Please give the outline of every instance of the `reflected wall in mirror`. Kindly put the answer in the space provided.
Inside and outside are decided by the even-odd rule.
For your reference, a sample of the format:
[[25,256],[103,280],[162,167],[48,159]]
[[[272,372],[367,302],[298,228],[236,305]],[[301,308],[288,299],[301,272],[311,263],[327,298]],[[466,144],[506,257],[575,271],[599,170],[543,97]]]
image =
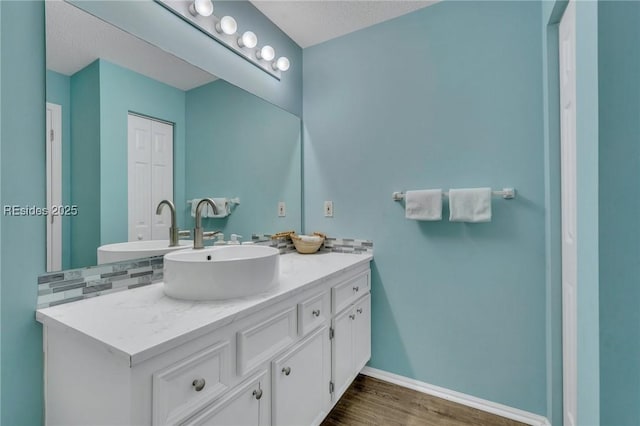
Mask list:
[[[301,227],[301,143],[299,118],[63,1],[46,2],[47,54],[47,76],[46,87],[47,113],[49,148],[47,182],[48,193],[54,196],[48,203],[72,207],[64,215],[48,219],[48,271],[96,265],[98,246],[126,241],[168,239],[170,220],[168,208],[160,216],[154,215],[158,202],[166,197],[176,204],[178,228],[190,230],[194,224],[190,200],[208,197],[239,198],[240,204],[231,208],[231,214],[224,218],[205,218],[202,225],[207,229],[239,234],[248,239],[254,233],[272,233]],[[286,203],[286,217],[278,216],[278,202]]]

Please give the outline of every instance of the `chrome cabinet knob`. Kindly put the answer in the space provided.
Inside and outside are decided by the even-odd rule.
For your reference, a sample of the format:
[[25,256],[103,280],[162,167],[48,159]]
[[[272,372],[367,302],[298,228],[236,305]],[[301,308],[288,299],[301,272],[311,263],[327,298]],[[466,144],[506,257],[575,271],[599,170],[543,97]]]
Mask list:
[[257,399],[255,400],[260,400],[263,394],[263,391],[260,389],[258,389],[253,391],[253,396]]
[[358,308],[357,311],[358,314],[362,314],[363,310],[362,308]]
[[354,314],[350,314],[349,317],[351,320],[355,320],[355,316]]
[[283,373],[287,376],[289,376],[291,372],[291,368],[289,367],[285,367],[283,368],[282,369],[282,373]]
[[206,384],[205,379],[201,378],[193,381],[192,385],[195,389],[198,392],[202,391],[204,388]]
[[354,286],[353,289],[354,292],[358,292],[359,290],[359,286]]
[[317,310],[313,310],[312,312],[313,316],[318,317],[320,316],[320,311],[318,308]]

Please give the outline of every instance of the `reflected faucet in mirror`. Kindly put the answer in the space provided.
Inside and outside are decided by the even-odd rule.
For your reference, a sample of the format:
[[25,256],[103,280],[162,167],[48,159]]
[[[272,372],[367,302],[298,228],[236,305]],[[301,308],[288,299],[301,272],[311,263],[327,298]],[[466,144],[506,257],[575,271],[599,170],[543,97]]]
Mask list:
[[171,221],[171,225],[169,229],[169,247],[174,247],[179,245],[179,230],[177,226],[176,211],[174,204],[170,201],[165,199],[165,200],[160,201],[156,209],[156,215],[161,215],[163,209],[165,205],[170,209]]
[[[201,225],[202,219],[202,210],[208,203],[216,216],[218,213],[218,209],[215,203],[212,199],[208,198],[204,198],[197,204],[195,214],[194,242],[193,249],[203,249],[204,247],[203,241],[205,236],[202,229]],[[221,232],[219,231],[214,231],[206,233],[207,238],[211,238]]]

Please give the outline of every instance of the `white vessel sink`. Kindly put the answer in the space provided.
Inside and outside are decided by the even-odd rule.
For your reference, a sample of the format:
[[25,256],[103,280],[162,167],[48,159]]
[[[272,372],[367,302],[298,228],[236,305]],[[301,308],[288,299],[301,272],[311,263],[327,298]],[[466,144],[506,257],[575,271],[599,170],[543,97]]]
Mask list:
[[165,255],[164,261],[164,293],[171,297],[188,300],[219,300],[254,295],[265,291],[277,284],[279,276],[279,252],[276,248],[254,245],[239,245],[233,246],[212,247],[207,249],[179,251]]
[[169,247],[169,240],[148,240],[144,241],[137,241],[109,244],[98,247],[97,252],[97,263],[101,264],[161,255],[177,250],[181,250],[186,249],[193,245],[192,241],[184,240],[179,241],[179,246]]

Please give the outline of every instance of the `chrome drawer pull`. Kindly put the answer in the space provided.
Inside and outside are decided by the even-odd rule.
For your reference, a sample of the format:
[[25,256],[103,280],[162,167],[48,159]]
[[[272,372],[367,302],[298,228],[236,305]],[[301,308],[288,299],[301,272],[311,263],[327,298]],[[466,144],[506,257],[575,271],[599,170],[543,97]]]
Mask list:
[[354,286],[353,289],[353,291],[358,292],[359,290],[359,286]]
[[317,310],[313,310],[312,313],[315,317],[319,317],[320,315],[320,311],[319,309]]
[[289,376],[291,372],[291,368],[289,367],[284,367],[283,369],[282,367],[282,372],[287,376]]
[[349,317],[351,320],[355,320],[355,316],[354,314],[350,314]]
[[260,389],[258,389],[253,391],[253,397],[254,395],[257,400],[260,400],[263,394],[263,391]]
[[362,314],[363,310],[362,308],[358,308],[357,311],[358,314]]

